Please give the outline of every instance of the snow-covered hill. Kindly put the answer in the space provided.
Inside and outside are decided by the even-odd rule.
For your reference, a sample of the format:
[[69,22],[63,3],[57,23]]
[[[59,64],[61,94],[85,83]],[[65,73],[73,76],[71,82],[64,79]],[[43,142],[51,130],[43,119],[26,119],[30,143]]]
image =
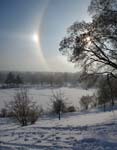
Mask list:
[[62,119],[60,121],[55,117],[57,116],[44,116],[38,120],[36,124],[25,127],[20,127],[20,126],[13,123],[8,119],[5,119],[1,118],[0,121],[0,150],[117,150],[117,110],[113,112],[95,112],[95,111],[87,113],[70,113],[62,115]]
[[[50,99],[52,95],[52,91],[57,91],[61,90],[61,92],[65,94],[63,95],[67,98],[67,102],[72,104],[76,107],[80,106],[79,105],[79,102],[80,98],[84,95],[88,95],[86,94],[92,95],[95,91],[95,89],[91,89],[87,90],[80,88],[70,88],[66,87],[58,88],[42,88],[44,89],[37,88],[33,88],[35,87],[28,89],[28,95],[29,95],[31,100],[36,101],[39,105],[43,105],[42,106],[45,110],[49,107],[50,101]],[[14,95],[17,91],[19,89],[1,89],[0,92],[0,110],[3,106],[4,108],[4,102],[7,102],[13,100],[14,96]]]

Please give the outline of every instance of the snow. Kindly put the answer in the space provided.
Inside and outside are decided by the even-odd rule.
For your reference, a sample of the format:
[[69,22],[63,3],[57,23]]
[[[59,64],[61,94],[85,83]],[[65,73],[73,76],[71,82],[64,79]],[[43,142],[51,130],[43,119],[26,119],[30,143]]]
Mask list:
[[[55,88],[57,89],[50,88],[46,89],[42,88],[44,89],[36,88],[30,88],[28,91],[30,98],[34,101],[35,101],[44,108],[47,109],[49,107],[50,103],[50,99],[52,95],[52,91],[56,91],[55,92],[60,90],[63,94],[64,92],[65,97],[68,99],[67,102],[72,104],[76,107],[80,106],[79,105],[79,102],[80,98],[84,95],[88,95],[86,94],[92,95],[95,91],[95,89],[85,90],[86,89],[77,88],[73,88],[64,87],[60,88]],[[13,100],[14,96],[14,95],[17,91],[19,89],[1,89],[0,92],[0,109],[4,107],[4,103],[9,101]]]
[[7,118],[0,118],[0,150],[54,150],[117,150],[117,110],[113,111],[115,112],[106,111],[108,112],[99,112],[95,111],[91,112],[79,112],[62,114],[62,118],[59,122],[57,116],[47,115],[44,116],[37,121],[36,124],[27,126],[25,127],[21,127],[17,124],[12,122]]
[[[79,112],[62,114],[62,117],[60,121],[58,120],[57,116],[51,114],[49,115],[45,115],[38,119],[35,125],[30,125],[25,127],[21,127],[20,125],[8,118],[0,118],[0,150],[117,150],[117,111],[116,106],[114,112],[108,110],[107,112],[102,112],[102,109],[96,108],[98,109],[93,109],[86,112]],[[49,106],[50,102],[50,98],[52,94],[52,90],[57,91],[61,90],[68,99],[67,102],[72,104],[76,107],[78,107],[81,96],[89,94],[92,95],[95,91],[95,89],[86,90],[79,88],[75,88],[61,87],[63,88],[50,89],[30,88],[28,92],[31,99],[42,105],[46,110]],[[13,99],[14,95],[17,90],[15,89],[4,89],[0,91],[0,110],[4,106],[4,102],[7,101],[7,102]]]

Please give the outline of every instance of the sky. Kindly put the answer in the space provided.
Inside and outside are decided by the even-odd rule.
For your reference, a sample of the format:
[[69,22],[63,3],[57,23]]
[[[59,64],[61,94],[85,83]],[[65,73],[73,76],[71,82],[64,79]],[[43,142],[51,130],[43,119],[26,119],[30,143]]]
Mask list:
[[88,5],[90,4],[90,0],[0,0],[0,70],[15,71],[43,71],[74,72],[79,70],[73,66],[75,65],[69,62],[68,62],[66,57],[62,55],[59,51],[59,44],[61,40],[62,40],[66,33],[67,28],[71,25],[76,21],[80,21],[84,20],[89,22],[91,19],[87,11]]

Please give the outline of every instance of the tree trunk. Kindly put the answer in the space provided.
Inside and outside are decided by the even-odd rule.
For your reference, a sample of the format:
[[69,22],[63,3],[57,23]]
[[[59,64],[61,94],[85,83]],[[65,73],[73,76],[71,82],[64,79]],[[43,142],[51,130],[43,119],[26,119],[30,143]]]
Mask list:
[[61,112],[59,112],[59,121],[61,118]]
[[110,80],[110,77],[108,73],[107,78],[108,84],[110,89],[111,101],[112,108],[113,110],[114,103],[113,92]]
[[104,113],[106,110],[106,104],[104,102]]

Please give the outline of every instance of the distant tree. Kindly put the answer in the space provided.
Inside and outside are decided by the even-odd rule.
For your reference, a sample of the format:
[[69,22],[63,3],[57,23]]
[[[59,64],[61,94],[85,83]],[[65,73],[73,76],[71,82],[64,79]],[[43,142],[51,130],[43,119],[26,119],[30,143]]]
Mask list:
[[[117,96],[117,91],[116,93],[117,86],[117,82],[114,78],[114,83],[112,79],[110,82],[111,82],[111,85],[109,84],[107,79],[106,78],[106,77],[102,79],[99,84],[97,93],[98,99],[98,103],[99,105],[103,105],[104,107],[104,112],[106,109],[106,104],[111,102],[112,97],[114,100]],[[112,106],[113,108],[113,105]]]
[[53,94],[51,98],[52,104],[52,111],[57,114],[58,114],[59,121],[61,118],[61,113],[62,113],[66,112],[66,105],[65,101],[66,99],[63,94],[59,91],[60,92],[53,93]]
[[23,82],[20,76],[18,74],[15,79],[15,83],[18,87],[20,84],[23,84]]
[[35,123],[35,120],[36,122],[40,114],[39,107],[37,104],[31,101],[27,93],[27,90],[25,89],[19,89],[21,90],[17,92],[14,97],[14,100],[9,102],[7,105],[7,107],[10,113],[11,112],[12,114],[21,125],[24,126],[28,125],[30,122],[31,124]]
[[91,97],[91,108],[96,108],[94,107],[98,106],[98,97],[96,93],[94,93]]
[[3,108],[2,108],[0,112],[0,117],[7,117],[7,109]]
[[54,84],[54,79],[55,77],[53,73],[50,74],[49,73],[47,77],[46,75],[46,82],[52,87]]
[[5,83],[9,86],[13,86],[15,83],[15,77],[13,73],[11,72],[9,72],[6,78]]
[[4,83],[4,75],[1,71],[0,74],[0,83]]
[[86,95],[87,96],[82,96],[80,100],[80,105],[83,110],[88,110],[89,106],[90,103],[91,105],[92,100],[92,96]]

